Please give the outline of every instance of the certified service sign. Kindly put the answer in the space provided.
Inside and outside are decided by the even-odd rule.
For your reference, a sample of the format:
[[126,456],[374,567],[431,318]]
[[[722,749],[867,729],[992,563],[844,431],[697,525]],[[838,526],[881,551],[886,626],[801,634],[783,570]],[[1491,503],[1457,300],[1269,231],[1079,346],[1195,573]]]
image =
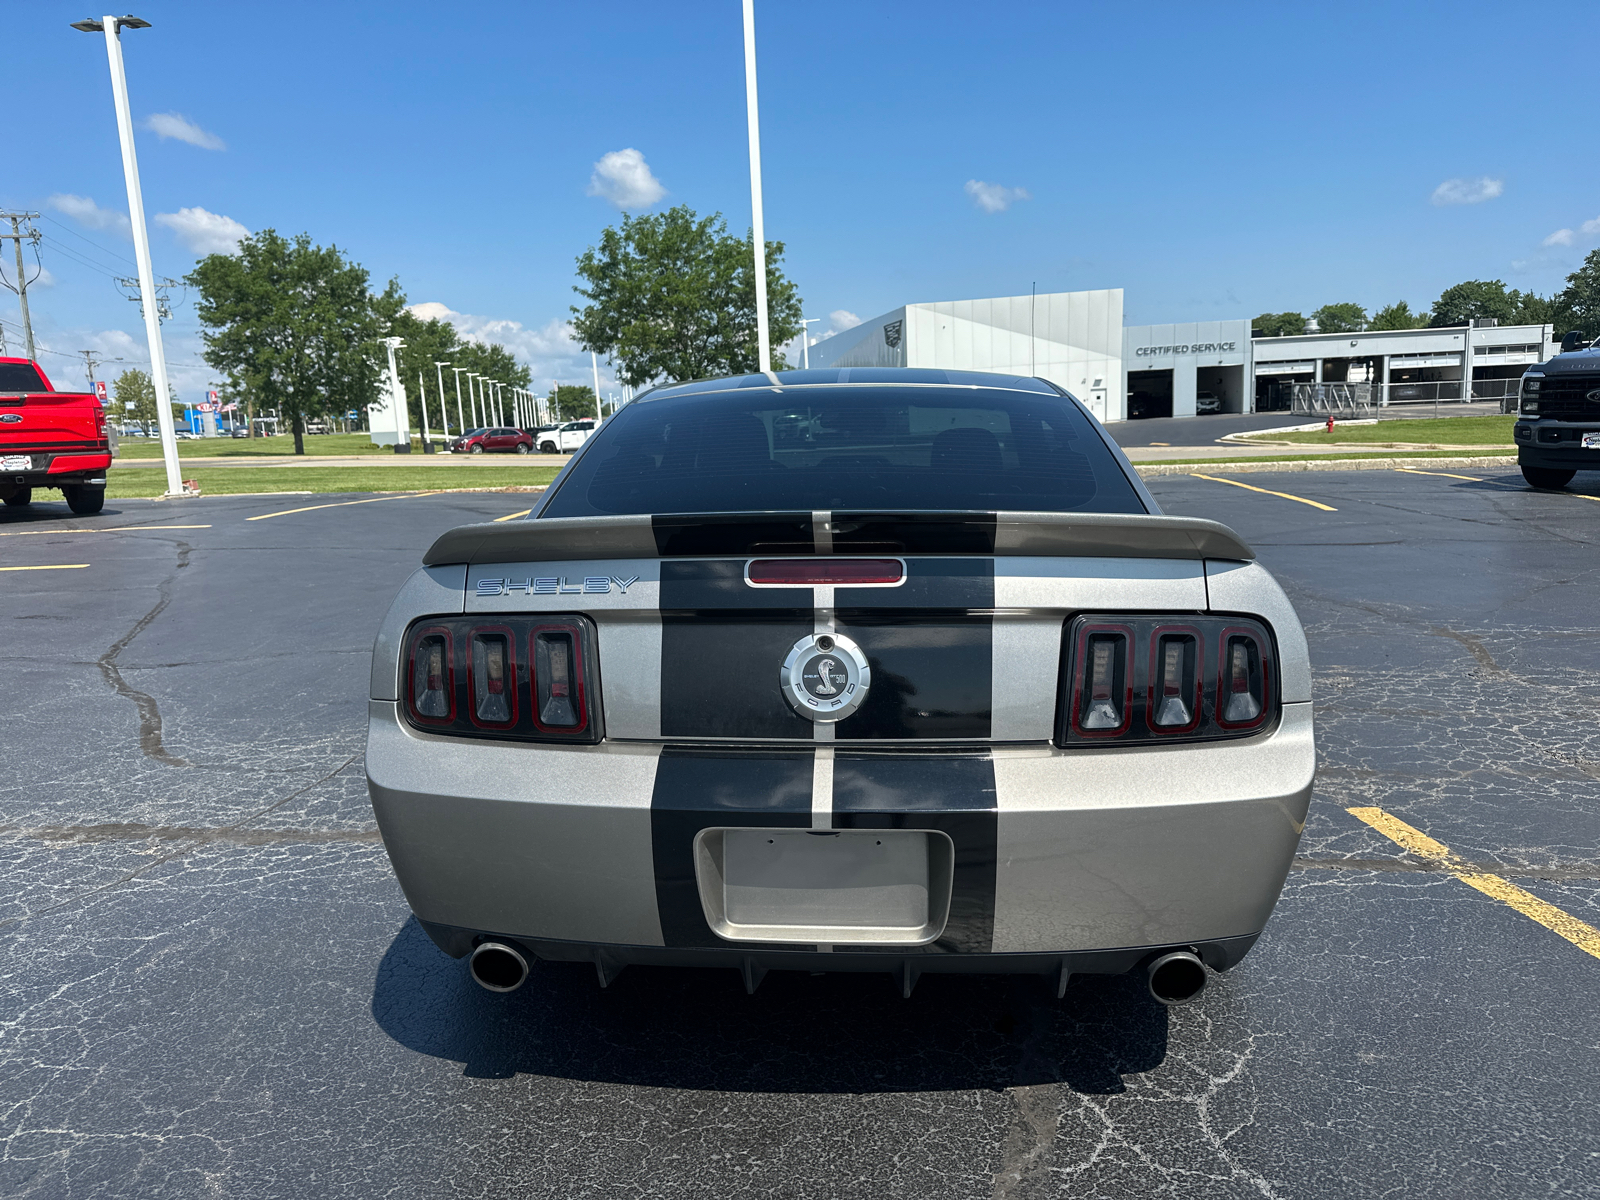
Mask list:
[[796,643],[787,656],[781,670],[780,683],[785,695],[798,712],[818,723],[836,722],[853,713],[865,699],[870,686],[870,668],[860,648],[850,639],[833,634],[821,633],[807,636]]

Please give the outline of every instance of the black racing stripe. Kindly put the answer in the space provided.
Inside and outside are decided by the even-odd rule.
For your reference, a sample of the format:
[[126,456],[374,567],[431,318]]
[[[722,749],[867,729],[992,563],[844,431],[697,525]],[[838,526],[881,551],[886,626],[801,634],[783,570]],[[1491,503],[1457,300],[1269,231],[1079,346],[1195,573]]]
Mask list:
[[658,607],[664,612],[687,612],[712,609],[745,610],[787,610],[806,613],[808,621],[813,602],[813,593],[811,587],[752,587],[744,581],[745,559],[708,561],[662,561]]
[[690,514],[659,515],[651,519],[659,554],[663,557],[768,554],[810,554],[814,549],[812,513]]
[[837,587],[834,594],[836,609],[967,609],[990,610],[995,604],[994,563],[993,557],[955,558],[930,558],[908,557],[906,561],[906,581],[898,587],[859,588]]
[[867,696],[858,711],[838,723],[836,737],[841,740],[892,739],[989,738],[992,726],[992,617],[958,614],[890,613],[879,610],[859,610],[837,614],[837,631],[859,644],[868,661],[872,676]]
[[[809,748],[779,751],[750,752],[707,750],[667,746],[660,753],[652,799],[652,843],[656,893],[664,943],[668,947],[727,947],[741,945],[718,937],[709,929],[699,895],[694,865],[694,838],[705,828],[810,828],[815,753]],[[750,943],[756,949],[796,949],[788,944]]]
[[813,630],[810,609],[801,612],[693,613],[662,613],[661,679],[662,683],[661,734],[669,738],[814,739],[814,725],[796,713],[780,691],[780,670],[793,645]]
[[992,513],[853,513],[840,511],[832,514],[830,522],[835,553],[992,554],[995,548],[996,515]]
[[[942,937],[921,951],[932,954],[987,953],[992,952],[997,858],[997,808],[994,766],[989,755],[900,755],[837,750],[834,764],[833,827],[847,829],[933,829],[949,834],[955,846],[955,867],[949,920]],[[838,946],[836,952],[864,951],[869,948]]]

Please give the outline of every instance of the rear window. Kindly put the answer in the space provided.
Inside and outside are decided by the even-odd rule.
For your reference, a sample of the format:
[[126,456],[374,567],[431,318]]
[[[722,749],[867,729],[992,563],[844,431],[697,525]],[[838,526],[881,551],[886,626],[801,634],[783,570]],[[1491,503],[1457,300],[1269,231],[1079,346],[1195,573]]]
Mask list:
[[680,394],[626,406],[603,425],[540,516],[547,517],[749,511],[918,510],[1145,512],[1139,497],[1085,413],[1059,395],[986,389],[841,386]]
[[0,393],[25,393],[46,391],[45,385],[33,365],[26,363],[0,363]]

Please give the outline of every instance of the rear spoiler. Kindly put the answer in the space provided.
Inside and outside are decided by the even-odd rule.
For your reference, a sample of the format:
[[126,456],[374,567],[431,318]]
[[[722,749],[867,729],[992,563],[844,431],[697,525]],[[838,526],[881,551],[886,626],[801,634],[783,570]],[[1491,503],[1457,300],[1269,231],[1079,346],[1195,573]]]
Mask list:
[[546,518],[460,526],[441,535],[424,555],[424,565],[673,557],[927,554],[1254,560],[1255,552],[1225,525],[1205,519],[1156,515],[1081,513],[944,513],[760,513]]

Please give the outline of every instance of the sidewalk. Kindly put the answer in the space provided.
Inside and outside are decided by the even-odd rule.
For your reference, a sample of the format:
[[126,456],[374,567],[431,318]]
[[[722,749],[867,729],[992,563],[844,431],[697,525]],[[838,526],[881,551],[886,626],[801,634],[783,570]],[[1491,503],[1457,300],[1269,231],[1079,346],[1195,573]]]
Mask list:
[[[564,466],[572,455],[529,454],[429,455],[414,452],[408,455],[384,454],[336,456],[332,455],[234,456],[185,456],[179,459],[181,468],[278,467],[428,467],[447,468],[500,467],[515,464],[537,467]],[[118,457],[113,462],[113,469],[142,468],[164,468],[164,461],[161,457],[132,459]]]

